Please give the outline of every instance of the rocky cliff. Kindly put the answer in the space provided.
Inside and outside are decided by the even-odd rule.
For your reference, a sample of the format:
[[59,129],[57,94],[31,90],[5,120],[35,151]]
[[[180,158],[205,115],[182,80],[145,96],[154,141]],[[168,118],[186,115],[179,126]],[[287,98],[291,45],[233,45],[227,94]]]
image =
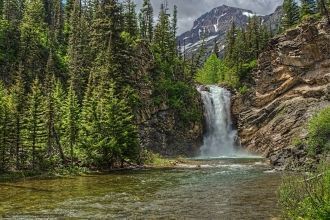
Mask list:
[[279,166],[284,165],[286,159],[293,156],[298,157],[298,162],[303,163],[305,153],[303,149],[295,149],[292,142],[306,138],[307,134],[306,123],[311,117],[316,112],[325,107],[330,105],[330,26],[323,22],[311,22],[300,25],[298,28],[289,30],[284,34],[273,39],[265,52],[260,55],[258,67],[252,76],[253,82],[252,89],[248,94],[236,96],[233,101],[233,114],[236,118],[242,145],[251,151],[260,153],[270,158],[272,163]]
[[[139,97],[139,105],[136,109],[135,114],[137,121],[141,146],[145,149],[151,150],[152,152],[160,154],[164,156],[193,156],[198,150],[202,143],[203,127],[202,118],[197,118],[189,122],[183,122],[176,110],[167,105],[167,100],[163,100],[161,104],[156,104],[154,100],[155,83],[151,77],[154,70],[155,64],[154,58],[146,45],[141,44],[138,48],[138,55],[136,60],[142,68],[138,70],[135,76],[132,80]],[[195,101],[191,103],[200,113],[201,116],[203,112],[202,102],[196,89]]]

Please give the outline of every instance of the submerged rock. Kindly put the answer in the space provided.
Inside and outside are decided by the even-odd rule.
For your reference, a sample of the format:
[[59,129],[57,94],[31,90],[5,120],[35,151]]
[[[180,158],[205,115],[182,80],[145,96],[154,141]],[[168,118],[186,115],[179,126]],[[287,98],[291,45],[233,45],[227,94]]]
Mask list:
[[293,160],[299,163],[307,163],[306,154],[304,149],[294,149],[293,144],[294,139],[302,140],[308,135],[306,124],[311,117],[322,108],[330,105],[330,26],[323,21],[304,24],[295,29],[289,31],[284,34],[273,39],[267,49],[259,58],[258,68],[253,74],[253,81],[252,88],[248,94],[242,95],[236,95],[233,100],[233,113],[237,123],[242,145],[251,151],[257,152],[266,156],[271,160],[274,166],[286,166],[288,161]]

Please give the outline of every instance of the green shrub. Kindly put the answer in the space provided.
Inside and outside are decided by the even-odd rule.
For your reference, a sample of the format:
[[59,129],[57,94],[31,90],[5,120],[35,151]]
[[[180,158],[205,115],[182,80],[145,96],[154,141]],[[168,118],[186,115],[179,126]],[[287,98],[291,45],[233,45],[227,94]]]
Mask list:
[[293,220],[297,219],[316,220],[323,220],[330,219],[330,165],[324,165],[317,173],[296,177],[298,176],[290,177],[286,178],[283,182],[281,186],[279,191],[280,197],[280,205],[282,209],[284,218]]
[[249,88],[245,85],[241,86],[239,89],[239,93],[243,95],[247,93],[249,90]]
[[253,60],[248,63],[244,63],[238,70],[238,75],[240,79],[244,79],[248,77],[251,72],[257,67],[257,60]]
[[156,87],[155,95],[153,98],[155,104],[158,105],[164,102],[168,104],[170,108],[174,109],[178,114],[183,123],[187,123],[196,121],[200,120],[202,116],[200,111],[196,103],[196,99],[199,95],[197,91],[194,87],[187,83],[181,81],[165,80],[161,80]]
[[309,150],[311,154],[322,153],[326,153],[330,152],[330,107],[327,107],[314,116],[310,121],[308,125],[309,136],[308,139]]

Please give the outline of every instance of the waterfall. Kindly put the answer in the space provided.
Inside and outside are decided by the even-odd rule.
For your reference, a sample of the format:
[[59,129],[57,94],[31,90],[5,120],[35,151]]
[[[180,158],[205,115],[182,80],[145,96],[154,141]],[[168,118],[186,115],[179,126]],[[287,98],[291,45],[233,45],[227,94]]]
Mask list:
[[237,131],[233,130],[231,116],[231,95],[229,91],[223,88],[216,86],[209,86],[203,88],[199,86],[198,90],[201,94],[204,106],[204,113],[206,125],[206,133],[205,133],[203,146],[201,148],[201,157],[226,157],[237,156],[237,147],[236,145]]

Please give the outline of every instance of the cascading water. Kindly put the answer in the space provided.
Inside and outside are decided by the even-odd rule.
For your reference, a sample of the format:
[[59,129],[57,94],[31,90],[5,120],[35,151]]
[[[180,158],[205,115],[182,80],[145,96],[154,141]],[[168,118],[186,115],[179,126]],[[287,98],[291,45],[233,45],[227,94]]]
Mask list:
[[204,137],[204,142],[201,148],[201,157],[230,157],[237,156],[238,152],[236,144],[237,132],[233,130],[231,116],[231,95],[229,91],[223,88],[216,86],[203,87],[197,88],[201,95],[204,105],[204,113],[206,124],[207,131]]

